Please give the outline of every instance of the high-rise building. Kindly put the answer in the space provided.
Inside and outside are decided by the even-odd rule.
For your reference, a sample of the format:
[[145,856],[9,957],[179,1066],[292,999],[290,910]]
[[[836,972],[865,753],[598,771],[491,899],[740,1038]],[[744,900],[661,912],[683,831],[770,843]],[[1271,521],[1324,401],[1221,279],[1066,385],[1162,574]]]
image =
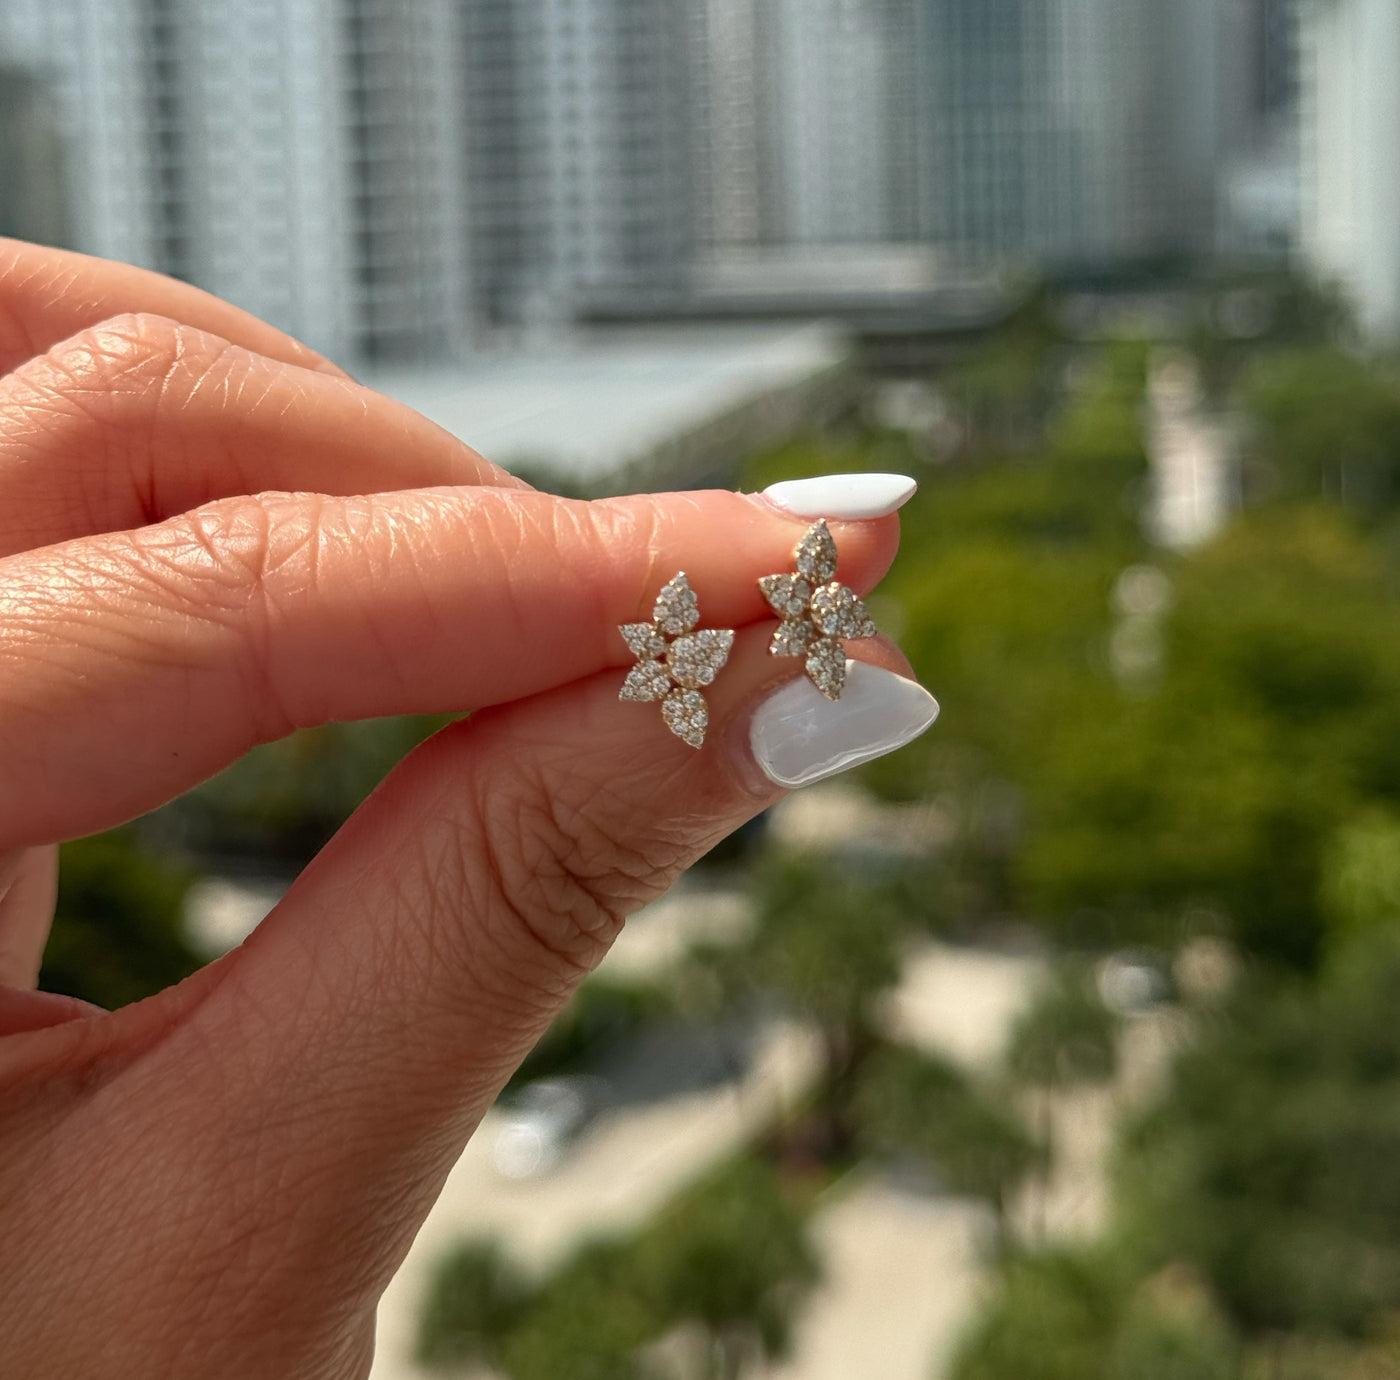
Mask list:
[[1303,0],[1300,12],[1300,105],[1302,185],[1301,247],[1306,263],[1320,279],[1340,286],[1350,301],[1365,336],[1375,344],[1400,344],[1400,178],[1396,174],[1397,148],[1400,144],[1400,6],[1393,0]]
[[146,135],[147,128],[143,7],[129,0],[7,0],[0,8],[0,59],[34,70],[52,91],[60,129],[70,155],[67,167],[72,235],[78,247],[95,254],[154,267],[162,257],[157,253],[151,142]]
[[920,162],[923,90],[911,55],[924,12],[921,0],[698,0],[694,44],[697,148],[696,180],[700,243],[708,253],[755,246],[817,246],[918,240],[921,230],[917,208],[928,194],[925,166]]
[[694,165],[697,244],[702,253],[772,242],[779,238],[777,209],[770,191],[776,181],[776,154],[767,137],[773,122],[774,91],[767,79],[768,9],[763,0],[700,0],[693,32]]
[[244,0],[236,6],[205,0],[9,0],[0,11],[0,47],[51,76],[73,153],[71,185],[76,239],[88,251],[153,267],[207,287],[339,358],[429,357],[460,348],[467,323],[460,63],[453,0]]
[[1240,16],[1235,0],[1056,0],[914,0],[910,53],[921,110],[917,160],[927,168],[916,219],[924,236],[964,256],[1103,261],[1209,250],[1215,242],[1217,182],[1227,153],[1238,137],[1241,75]]
[[593,294],[676,287],[687,272],[694,239],[694,146],[692,130],[692,6],[685,0],[465,0],[463,6],[471,255],[480,309],[493,322],[556,321]]
[[875,243],[893,238],[894,143],[886,98],[898,50],[897,37],[887,26],[889,15],[881,0],[771,0],[764,80],[771,87],[773,228],[780,241],[791,244]]

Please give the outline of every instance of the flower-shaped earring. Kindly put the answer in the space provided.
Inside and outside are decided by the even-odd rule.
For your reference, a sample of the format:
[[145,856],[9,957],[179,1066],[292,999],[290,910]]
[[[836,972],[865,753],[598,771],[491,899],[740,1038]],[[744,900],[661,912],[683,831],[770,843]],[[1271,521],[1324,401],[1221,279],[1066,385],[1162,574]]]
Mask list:
[[702,746],[709,719],[708,709],[700,689],[711,684],[729,656],[735,635],[732,630],[710,629],[695,631],[700,620],[697,598],[683,571],[679,573],[662,589],[655,603],[652,622],[620,625],[620,631],[639,662],[628,674],[619,695],[620,700],[643,702],[660,700],[663,719],[670,731],[696,749]]
[[820,692],[832,701],[840,699],[846,676],[846,658],[843,640],[868,638],[878,633],[861,600],[852,590],[834,580],[838,559],[836,544],[825,522],[820,520],[807,531],[796,549],[796,573],[763,576],[758,583],[767,601],[782,621],[769,646],[770,655],[805,656],[806,673]]

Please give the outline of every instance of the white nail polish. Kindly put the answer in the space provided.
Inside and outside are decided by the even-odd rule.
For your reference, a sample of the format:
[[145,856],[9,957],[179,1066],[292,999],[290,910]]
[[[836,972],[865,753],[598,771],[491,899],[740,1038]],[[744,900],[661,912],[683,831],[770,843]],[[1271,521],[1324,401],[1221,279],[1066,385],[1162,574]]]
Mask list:
[[916,682],[870,664],[852,660],[847,662],[847,678],[841,700],[829,702],[804,675],[784,685],[757,708],[750,724],[750,746],[760,769],[777,785],[793,788],[807,785],[890,752],[913,740],[931,726],[940,712],[936,699]]
[[861,473],[823,476],[777,483],[764,490],[762,496],[779,508],[800,517],[840,520],[859,520],[880,517],[893,513],[911,498],[917,489],[917,482],[909,476],[885,473]]

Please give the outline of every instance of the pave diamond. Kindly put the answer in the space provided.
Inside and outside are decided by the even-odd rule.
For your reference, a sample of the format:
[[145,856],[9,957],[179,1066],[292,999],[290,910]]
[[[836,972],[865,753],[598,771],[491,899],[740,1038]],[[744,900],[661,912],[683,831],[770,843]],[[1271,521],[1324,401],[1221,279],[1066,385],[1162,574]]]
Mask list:
[[663,699],[672,689],[671,677],[665,666],[658,660],[643,660],[630,670],[620,691],[619,698],[626,701],[649,702]]
[[813,683],[826,698],[834,701],[840,698],[846,676],[846,658],[841,642],[831,638],[818,638],[808,649],[806,660],[806,671]]
[[824,521],[818,521],[805,534],[797,549],[796,564],[799,574],[816,583],[822,583],[833,579],[837,570],[838,554],[834,539]]
[[734,631],[709,629],[677,638],[670,646],[666,654],[666,661],[672,677],[679,686],[695,689],[711,684],[727,659],[734,640]]
[[847,587],[833,582],[815,591],[811,600],[812,620],[824,636],[848,639],[861,639],[874,636],[877,630],[866,612],[863,602]]
[[758,583],[774,612],[782,619],[799,619],[805,616],[812,593],[812,586],[806,579],[790,574],[763,576]]
[[653,620],[659,629],[669,637],[678,637],[693,630],[699,623],[698,600],[684,573],[680,571],[660,592],[655,604]]
[[705,700],[697,689],[679,688],[670,693],[662,702],[661,711],[668,728],[695,749],[702,746],[709,720]]
[[657,659],[665,654],[667,646],[665,638],[652,623],[635,623],[620,626],[620,630],[631,652],[640,659]]
[[770,654],[781,656],[799,656],[804,653],[809,642],[817,635],[816,630],[811,622],[805,619],[783,621],[775,632],[770,645]]

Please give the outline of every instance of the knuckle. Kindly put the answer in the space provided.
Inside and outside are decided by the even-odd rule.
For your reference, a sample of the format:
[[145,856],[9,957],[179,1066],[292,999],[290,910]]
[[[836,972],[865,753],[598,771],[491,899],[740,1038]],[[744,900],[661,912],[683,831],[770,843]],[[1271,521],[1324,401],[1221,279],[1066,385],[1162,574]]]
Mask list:
[[151,313],[132,312],[112,316],[56,344],[21,369],[37,389],[62,397],[76,410],[111,426],[131,422],[134,402],[157,418],[196,394],[210,378],[224,367],[234,347],[228,342],[180,322]]
[[259,721],[252,728],[259,739],[283,736],[299,725],[300,717],[290,704],[275,633],[287,599],[316,584],[324,503],[318,496],[266,493],[218,500],[132,534],[132,562],[152,604],[175,611],[214,635],[215,647],[197,637],[182,638],[182,645],[239,673],[249,692],[242,698]]
[[526,767],[515,755],[506,770],[483,773],[472,815],[472,842],[462,853],[477,864],[478,886],[485,883],[510,929],[572,979],[592,970],[611,946],[629,913],[668,884],[685,849],[650,822],[633,834],[620,824],[636,815],[629,803],[617,799],[607,785],[560,762]]

